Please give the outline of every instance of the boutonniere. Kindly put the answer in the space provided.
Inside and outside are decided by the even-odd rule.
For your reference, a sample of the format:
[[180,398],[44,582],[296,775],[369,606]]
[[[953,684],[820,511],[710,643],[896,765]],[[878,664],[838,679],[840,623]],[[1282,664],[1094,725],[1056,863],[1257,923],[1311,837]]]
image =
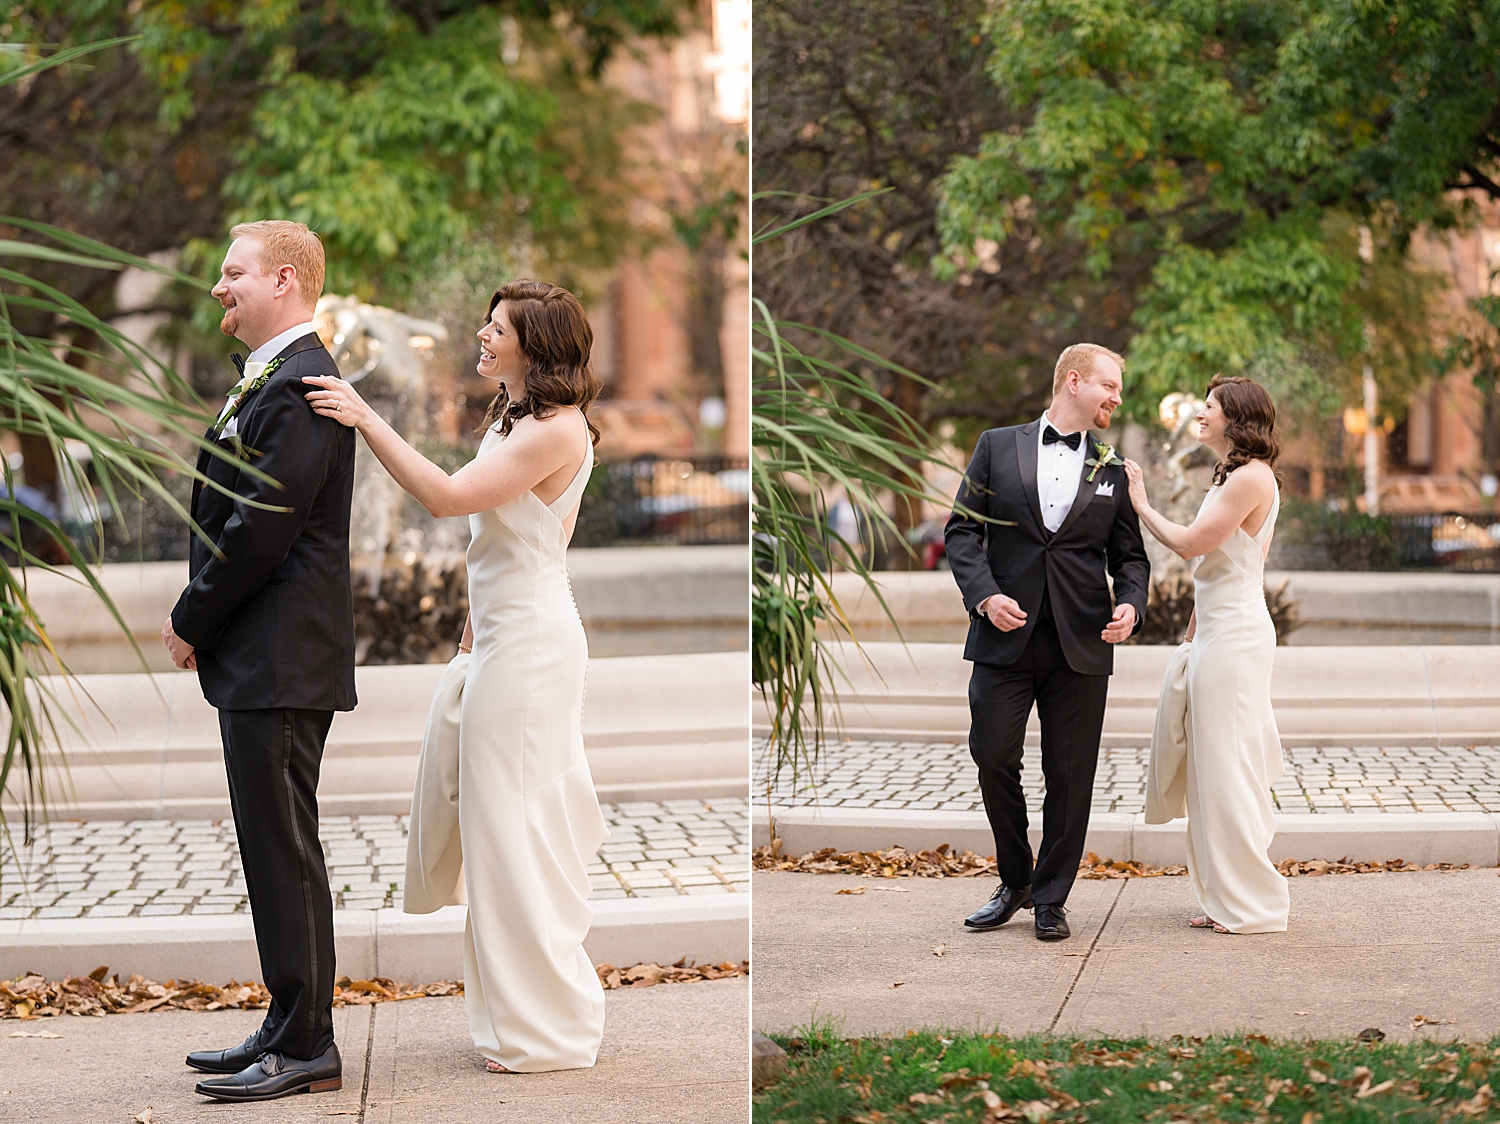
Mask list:
[[253,376],[246,374],[230,391],[228,396],[229,400],[227,407],[216,422],[213,431],[216,438],[221,436],[230,419],[234,417],[248,396],[264,387],[274,373],[285,361],[281,358],[276,358],[267,363],[259,373]]
[[1092,470],[1085,481],[1092,483],[1100,468],[1121,463],[1113,447],[1098,441],[1093,441],[1096,452],[1094,457],[1086,459],[1085,465],[1092,466]]

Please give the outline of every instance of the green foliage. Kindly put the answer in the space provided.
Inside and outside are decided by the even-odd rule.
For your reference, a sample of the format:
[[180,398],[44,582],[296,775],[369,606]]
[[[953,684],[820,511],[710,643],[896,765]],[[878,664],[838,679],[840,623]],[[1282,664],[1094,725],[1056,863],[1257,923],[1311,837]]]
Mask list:
[[934,265],[946,276],[979,266],[976,238],[998,242],[1002,261],[1015,257],[1017,231],[1042,226],[1083,247],[1090,270],[1103,279],[1146,256],[1150,279],[1135,292],[1129,353],[1137,406],[1170,389],[1197,388],[1214,372],[1244,373],[1270,355],[1281,367],[1310,358],[1343,391],[1367,360],[1393,392],[1424,373],[1428,285],[1406,282],[1405,242],[1419,223],[1450,224],[1461,216],[1444,193],[1455,186],[1486,186],[1494,153],[1495,69],[1500,63],[1500,4],[1407,0],[1202,4],[1194,0],[1012,0],[987,16],[991,78],[1025,122],[985,136],[974,155],[957,158],[944,184],[938,222],[945,249]]
[[[160,273],[187,286],[198,285],[193,279],[76,234],[13,216],[0,216],[0,223],[25,232],[31,241],[0,240],[0,394],[8,430],[45,440],[62,474],[86,486],[82,461],[89,459],[105,499],[117,507],[122,496],[156,496],[189,527],[190,515],[161,480],[166,471],[197,477],[193,464],[174,452],[174,447],[196,450],[209,417],[175,373],[65,292],[32,276],[38,264],[57,264],[107,278],[127,265]],[[0,696],[6,723],[0,771],[0,790],[21,807],[28,840],[37,817],[45,815],[49,788],[42,753],[55,734],[60,715],[55,687],[45,677],[52,665],[67,673],[27,592],[28,569],[55,569],[34,551],[38,540],[76,567],[70,578],[91,587],[128,638],[131,632],[100,583],[84,552],[56,522],[16,501],[9,462],[3,464],[5,491],[0,497]],[[17,325],[17,313],[53,325],[53,333],[39,338]],[[0,73],[0,90],[24,78],[25,67]],[[69,50],[39,64],[38,68],[88,52]],[[69,453],[68,442],[81,443],[88,456]],[[0,807],[0,827],[10,834]],[[103,42],[92,50],[118,46]]]
[[1389,515],[1368,515],[1358,510],[1351,501],[1333,507],[1292,497],[1287,499],[1284,510],[1278,521],[1278,533],[1285,543],[1323,547],[1328,552],[1329,566],[1338,571],[1387,571],[1401,569],[1401,530]]
[[[271,216],[304,220],[322,235],[328,250],[328,288],[391,301],[408,294],[455,243],[478,239],[560,277],[608,261],[631,237],[620,181],[629,169],[621,138],[647,111],[597,79],[606,59],[631,37],[674,35],[686,0],[464,0],[440,6],[380,0],[321,5],[275,0],[44,2],[12,10],[4,29],[19,49],[0,54],[0,69],[19,66],[51,49],[124,34],[138,37],[132,49],[39,76],[12,105],[0,104],[0,193],[15,193],[8,210],[115,242],[141,254],[188,245],[192,267],[208,273],[233,221]],[[99,311],[106,296],[84,278],[69,274],[64,286]]]
[[[928,489],[912,467],[926,461],[940,463],[932,439],[868,377],[850,368],[856,363],[918,377],[845,338],[799,323],[776,319],[762,300],[755,299],[752,327],[751,514],[754,530],[752,594],[752,677],[770,711],[773,764],[770,784],[784,767],[812,770],[831,711],[837,668],[817,627],[824,623],[838,635],[854,637],[832,585],[833,558],[859,576],[884,608],[884,600],[856,545],[845,541],[828,526],[828,496],[843,493],[877,530],[901,542],[893,517],[884,508],[886,496],[928,499]],[[789,229],[820,220],[872,197],[869,192],[819,210],[790,224],[756,234],[755,244],[783,237]]]
[[1131,1124],[1145,1120],[1199,1118],[1232,1121],[1340,1124],[1380,1120],[1423,1122],[1487,1118],[1493,1111],[1488,1088],[1500,1043],[1368,1042],[1356,1039],[1285,1041],[1251,1033],[1203,1038],[1107,1039],[909,1031],[905,1037],[844,1038],[825,1025],[774,1038],[791,1054],[788,1076],[755,1096],[752,1118],[756,1123],[847,1120],[970,1121],[1027,1120]]

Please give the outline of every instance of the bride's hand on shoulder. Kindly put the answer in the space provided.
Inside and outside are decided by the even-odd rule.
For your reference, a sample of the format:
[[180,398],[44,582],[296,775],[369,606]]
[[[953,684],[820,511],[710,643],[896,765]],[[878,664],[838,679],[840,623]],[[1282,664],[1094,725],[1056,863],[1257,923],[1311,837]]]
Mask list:
[[1122,461],[1127,478],[1129,494],[1132,504],[1138,512],[1150,506],[1144,480],[1143,472],[1139,464],[1127,458]]
[[373,417],[373,411],[349,383],[337,376],[304,376],[302,381],[315,389],[307,391],[306,398],[316,414],[330,418],[348,427],[359,428]]

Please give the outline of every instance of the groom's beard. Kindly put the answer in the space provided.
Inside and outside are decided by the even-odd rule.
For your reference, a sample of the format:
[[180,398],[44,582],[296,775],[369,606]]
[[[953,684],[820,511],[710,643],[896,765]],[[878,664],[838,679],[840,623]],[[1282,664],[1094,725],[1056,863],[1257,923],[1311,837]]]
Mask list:
[[237,309],[232,306],[225,309],[219,328],[223,335],[235,337],[238,324]]
[[1112,411],[1108,411],[1101,408],[1096,415],[1094,422],[1094,428],[1099,429],[1108,429],[1110,425]]

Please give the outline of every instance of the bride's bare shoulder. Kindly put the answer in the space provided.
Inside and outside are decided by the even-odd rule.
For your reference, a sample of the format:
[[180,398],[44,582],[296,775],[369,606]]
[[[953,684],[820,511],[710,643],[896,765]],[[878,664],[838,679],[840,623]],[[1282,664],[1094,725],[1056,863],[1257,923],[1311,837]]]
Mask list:
[[1243,476],[1243,485],[1268,498],[1280,487],[1274,469],[1265,461],[1256,459],[1249,461],[1238,469],[1234,475]]

